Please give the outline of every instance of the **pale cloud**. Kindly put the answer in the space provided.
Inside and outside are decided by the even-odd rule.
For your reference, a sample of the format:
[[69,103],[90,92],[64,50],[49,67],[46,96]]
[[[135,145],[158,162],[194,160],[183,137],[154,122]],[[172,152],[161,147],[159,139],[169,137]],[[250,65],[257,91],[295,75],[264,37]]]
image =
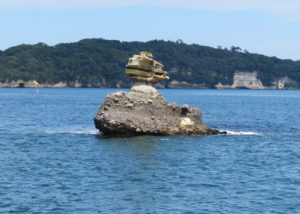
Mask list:
[[107,8],[119,7],[134,6],[158,6],[167,7],[184,8],[191,9],[214,10],[256,10],[273,13],[281,15],[300,17],[300,0],[0,0],[0,7],[3,8],[8,7],[12,8],[17,7],[34,7],[52,9],[84,9]]

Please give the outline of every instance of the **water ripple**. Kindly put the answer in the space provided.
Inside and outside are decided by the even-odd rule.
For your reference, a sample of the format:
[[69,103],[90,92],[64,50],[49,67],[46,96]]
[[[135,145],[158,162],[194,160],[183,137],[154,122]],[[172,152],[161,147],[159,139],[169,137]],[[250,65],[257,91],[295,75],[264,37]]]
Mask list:
[[0,89],[0,213],[57,213],[61,214],[78,213],[232,213],[298,213],[300,209],[300,160],[300,100],[298,91],[266,91],[178,90],[162,90],[167,100],[181,104],[187,103],[191,106],[201,106],[204,121],[212,128],[230,130],[228,135],[187,137],[183,136],[145,136],[122,138],[110,138],[99,135],[93,124],[93,118],[106,94],[116,90],[100,89],[44,89],[37,95],[34,90],[18,89]]

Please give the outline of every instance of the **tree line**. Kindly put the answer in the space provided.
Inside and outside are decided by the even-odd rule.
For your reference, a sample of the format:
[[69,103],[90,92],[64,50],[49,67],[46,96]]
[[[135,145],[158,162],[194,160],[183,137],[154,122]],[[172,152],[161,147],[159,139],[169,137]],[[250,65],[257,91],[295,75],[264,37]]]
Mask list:
[[259,77],[265,86],[270,86],[274,80],[287,76],[295,81],[300,82],[300,61],[286,60],[280,59],[276,57],[268,57],[263,55],[240,50],[241,48],[232,46],[230,49],[220,47],[216,48],[209,47],[196,44],[186,44],[180,40],[174,41],[154,40],[147,42],[123,42],[115,40],[95,39],[86,39],[73,43],[64,43],[53,46],[49,46],[43,43],[39,43],[34,45],[21,45],[9,48],[0,52],[0,82],[16,80],[35,80],[42,83],[54,84],[61,81],[69,83],[77,81],[81,83],[83,87],[115,87],[118,85],[122,87],[130,86],[130,78],[125,74],[124,69],[129,57],[142,51],[147,51],[153,53],[155,60],[162,62],[165,66],[165,70],[169,72],[170,80],[163,82],[166,86],[171,80],[184,81],[190,83],[203,84],[208,87],[212,87],[219,82],[223,84],[232,84],[234,72],[239,71],[257,71]]

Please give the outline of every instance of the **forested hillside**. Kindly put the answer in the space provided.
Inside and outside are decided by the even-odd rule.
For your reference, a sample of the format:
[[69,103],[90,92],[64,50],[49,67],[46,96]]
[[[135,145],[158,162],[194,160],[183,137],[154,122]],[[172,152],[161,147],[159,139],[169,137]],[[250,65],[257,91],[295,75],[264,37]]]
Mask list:
[[259,78],[265,86],[269,86],[275,80],[286,76],[300,83],[300,61],[284,60],[273,57],[268,57],[243,51],[238,47],[232,47],[228,49],[208,47],[194,44],[190,45],[186,44],[179,40],[175,42],[169,41],[155,40],[147,42],[122,42],[113,40],[95,39],[86,39],[78,42],[62,44],[51,46],[41,43],[34,45],[19,45],[0,52],[0,82],[5,82],[21,79],[25,81],[30,80],[35,80],[41,83],[45,83],[54,84],[58,82],[74,83],[75,81],[80,82],[83,87],[113,87],[117,86],[125,87],[129,85],[130,81],[129,77],[123,71],[129,57],[141,51],[148,51],[153,53],[156,60],[162,62],[165,66],[165,70],[169,71],[170,79],[163,84],[167,85],[170,81],[175,80],[204,85],[207,87],[212,87],[219,82],[223,84],[231,84],[234,72],[239,71],[257,71]]

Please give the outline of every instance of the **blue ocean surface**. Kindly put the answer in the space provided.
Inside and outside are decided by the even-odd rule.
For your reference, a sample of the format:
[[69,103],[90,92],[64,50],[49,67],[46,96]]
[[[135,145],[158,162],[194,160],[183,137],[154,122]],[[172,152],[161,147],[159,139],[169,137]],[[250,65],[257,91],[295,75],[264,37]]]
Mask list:
[[170,89],[160,90],[167,101],[181,105],[186,103],[193,107],[201,107],[204,122],[212,128],[229,131],[229,135],[207,136],[144,136],[125,138],[110,138],[101,136],[94,127],[93,118],[107,94],[121,89],[39,89],[39,93],[34,89],[0,89],[0,213],[49,213],[66,214],[121,213],[135,214],[170,213],[264,213],[268,214],[279,213],[285,214],[300,213],[300,91],[250,90],[184,90]]

